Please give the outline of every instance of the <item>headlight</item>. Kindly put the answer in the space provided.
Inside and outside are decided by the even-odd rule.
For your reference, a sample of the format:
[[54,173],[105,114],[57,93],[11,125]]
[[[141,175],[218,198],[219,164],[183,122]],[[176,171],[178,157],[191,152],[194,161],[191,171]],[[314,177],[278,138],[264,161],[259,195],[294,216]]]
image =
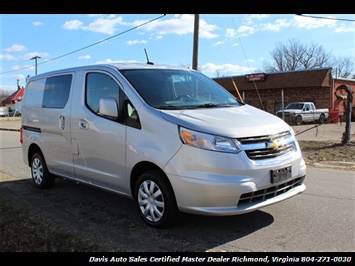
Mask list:
[[181,139],[184,144],[198,148],[215,151],[227,152],[232,153],[237,153],[241,151],[236,140],[229,138],[207,134],[180,127],[179,131]]

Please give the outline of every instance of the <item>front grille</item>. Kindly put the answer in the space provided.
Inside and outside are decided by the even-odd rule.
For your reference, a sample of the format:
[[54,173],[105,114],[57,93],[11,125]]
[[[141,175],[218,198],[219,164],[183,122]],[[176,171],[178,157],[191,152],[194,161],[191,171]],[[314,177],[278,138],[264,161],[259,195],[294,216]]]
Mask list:
[[254,150],[250,150],[246,151],[247,154],[249,158],[254,160],[263,159],[273,158],[289,153],[287,152],[291,152],[293,150],[293,146],[292,144],[288,144],[288,145],[278,147],[277,149],[272,148],[260,149]]
[[249,159],[254,160],[268,159],[278,157],[287,154],[291,152],[295,149],[294,143],[294,139],[289,131],[285,131],[277,134],[271,135],[258,136],[245,138],[239,138],[238,141],[241,147],[246,153]]
[[285,193],[290,190],[296,187],[301,185],[303,183],[305,176],[303,176],[289,181],[285,183],[263,189],[248,193],[242,194],[238,203],[238,205],[243,204],[254,202],[261,202],[279,195]]

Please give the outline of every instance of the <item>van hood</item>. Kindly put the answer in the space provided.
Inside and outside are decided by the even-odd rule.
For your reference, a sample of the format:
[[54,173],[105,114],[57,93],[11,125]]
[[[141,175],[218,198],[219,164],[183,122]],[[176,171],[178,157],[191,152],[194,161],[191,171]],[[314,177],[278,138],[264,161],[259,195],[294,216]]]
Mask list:
[[161,114],[163,118],[171,122],[184,127],[198,131],[227,137],[236,138],[275,134],[284,131],[288,131],[291,127],[281,119],[274,115],[249,105],[243,105],[241,106],[233,107],[193,109],[181,110],[161,110]]

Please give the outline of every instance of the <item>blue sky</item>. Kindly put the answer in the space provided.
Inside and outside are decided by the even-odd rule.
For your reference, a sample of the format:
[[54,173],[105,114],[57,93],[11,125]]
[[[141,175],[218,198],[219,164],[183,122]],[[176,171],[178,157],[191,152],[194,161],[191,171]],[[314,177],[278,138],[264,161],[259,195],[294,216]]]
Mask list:
[[[101,14],[1,14],[0,18],[1,44],[0,59],[0,91],[16,91],[18,79],[21,86],[25,86],[26,77],[35,75],[35,59],[30,59],[38,55],[38,73],[69,67],[110,62],[131,62],[146,63],[145,48],[151,61],[157,64],[163,64],[192,67],[194,18],[194,14]],[[198,67],[200,71],[210,77],[248,74],[262,71],[264,64],[272,62],[271,53],[278,43],[286,44],[290,39],[295,39],[304,44],[318,44],[335,57],[355,57],[355,14],[305,14],[301,15],[289,14],[199,14],[199,25]]]

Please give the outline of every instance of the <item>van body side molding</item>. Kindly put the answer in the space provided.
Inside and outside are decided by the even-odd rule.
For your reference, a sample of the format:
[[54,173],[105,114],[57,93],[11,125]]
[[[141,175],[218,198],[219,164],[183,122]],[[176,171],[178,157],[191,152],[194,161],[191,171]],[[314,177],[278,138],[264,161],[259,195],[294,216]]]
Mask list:
[[29,131],[41,133],[41,128],[28,126],[22,125],[22,128]]

